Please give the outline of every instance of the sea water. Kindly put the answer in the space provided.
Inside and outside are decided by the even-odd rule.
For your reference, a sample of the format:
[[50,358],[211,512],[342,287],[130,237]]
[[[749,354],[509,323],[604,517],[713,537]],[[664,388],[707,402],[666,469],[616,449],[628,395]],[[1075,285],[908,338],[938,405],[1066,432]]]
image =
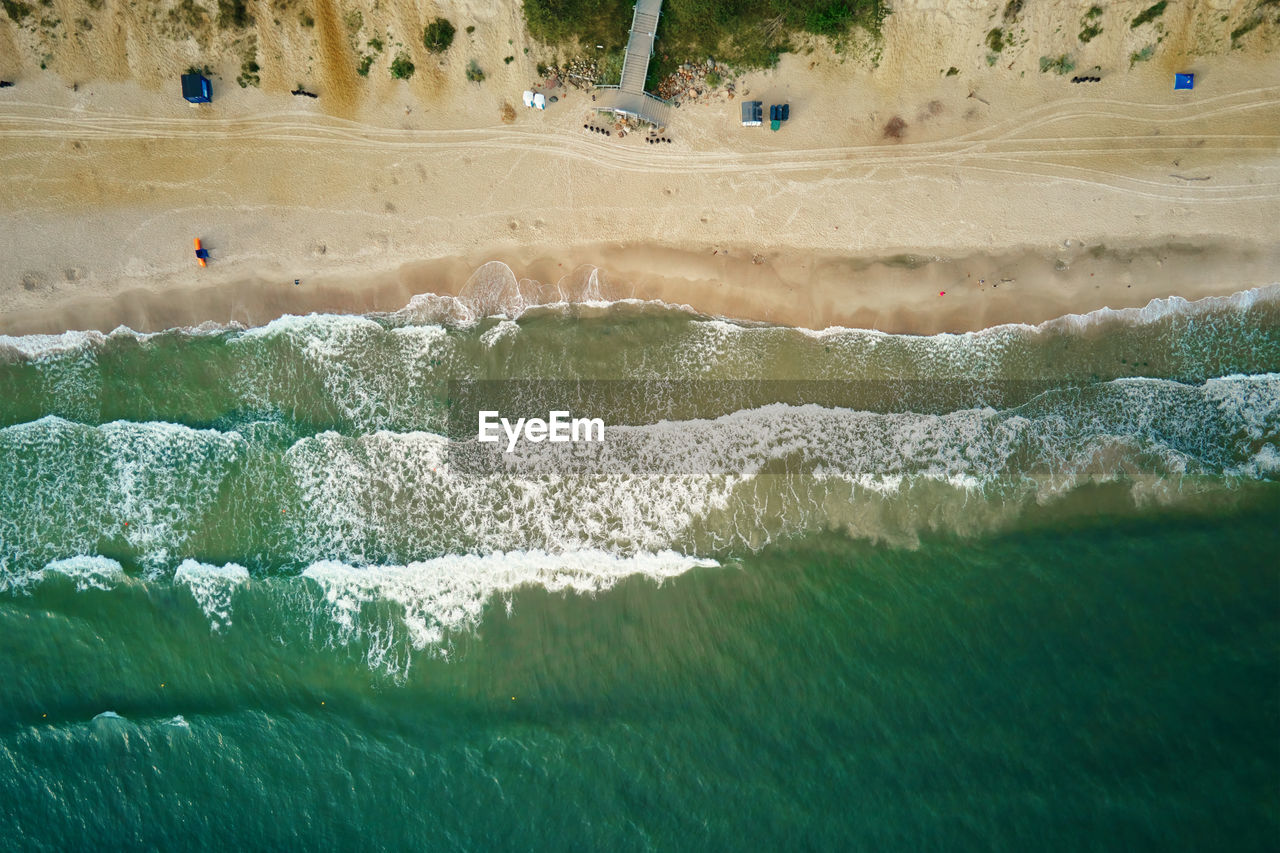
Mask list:
[[[1190,303],[1180,300],[962,335],[908,336],[849,329],[810,331],[718,320],[661,304],[591,302],[514,311],[422,300],[389,315],[284,317],[265,326],[0,338],[0,818],[0,848],[295,846],[586,849],[750,848],[885,849],[1270,849],[1280,828],[1280,286]],[[476,412],[542,418],[558,408],[605,422],[607,440],[586,445],[478,442]]]

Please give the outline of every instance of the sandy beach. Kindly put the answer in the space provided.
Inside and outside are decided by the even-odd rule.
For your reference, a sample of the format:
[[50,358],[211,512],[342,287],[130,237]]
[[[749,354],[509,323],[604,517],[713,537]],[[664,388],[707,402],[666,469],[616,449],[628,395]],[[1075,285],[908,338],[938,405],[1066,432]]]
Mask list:
[[[1085,6],[1029,10],[1022,39],[993,66],[981,41],[994,11],[970,3],[900,3],[888,18],[879,55],[833,52],[823,41],[783,58],[777,69],[740,76],[735,98],[712,93],[675,111],[667,145],[589,133],[591,94],[568,88],[544,114],[519,106],[542,50],[522,30],[518,6],[451,6],[444,12],[478,24],[471,43],[439,60],[413,48],[421,72],[408,82],[345,73],[349,49],[327,45],[322,14],[312,35],[286,26],[260,39],[261,87],[237,88],[233,47],[161,39],[134,13],[119,12],[115,35],[137,49],[112,48],[111,39],[76,39],[40,71],[34,36],[3,20],[1,73],[19,84],[0,92],[0,327],[5,334],[129,326],[143,331],[207,321],[258,324],[286,312],[394,310],[421,293],[458,294],[481,265],[499,260],[541,301],[580,298],[584,267],[600,270],[597,298],[659,299],[716,315],[812,327],[843,325],[912,332],[961,331],[1003,322],[1035,322],[1066,313],[1145,304],[1150,298],[1228,293],[1280,280],[1275,223],[1280,214],[1280,91],[1270,23],[1234,51],[1228,36],[1238,18],[1197,3],[1170,8],[1153,59],[1131,65],[1126,56],[1156,35],[1125,23],[1142,3],[1109,4],[1103,35],[1076,51],[1082,73],[1096,64],[1102,82],[1082,86],[1038,68],[1040,56],[1061,52]],[[211,105],[189,106],[178,97],[176,76],[188,63],[211,55],[222,78]],[[790,102],[793,118],[780,132],[738,126],[739,99]],[[413,42],[425,9],[390,17],[371,7],[363,19]],[[464,82],[461,67],[476,55],[491,73],[483,84]],[[190,249],[196,236],[212,251],[209,268],[197,268]],[[1194,91],[1173,91],[1173,71],[1195,71]],[[299,77],[321,95],[315,100],[288,95]]]

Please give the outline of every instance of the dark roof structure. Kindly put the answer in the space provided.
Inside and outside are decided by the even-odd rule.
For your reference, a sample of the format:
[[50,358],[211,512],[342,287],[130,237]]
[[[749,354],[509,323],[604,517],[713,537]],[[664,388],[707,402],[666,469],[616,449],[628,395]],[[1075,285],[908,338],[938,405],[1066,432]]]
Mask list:
[[181,76],[183,98],[193,103],[206,103],[211,101],[211,85],[209,80],[200,74],[185,74]]

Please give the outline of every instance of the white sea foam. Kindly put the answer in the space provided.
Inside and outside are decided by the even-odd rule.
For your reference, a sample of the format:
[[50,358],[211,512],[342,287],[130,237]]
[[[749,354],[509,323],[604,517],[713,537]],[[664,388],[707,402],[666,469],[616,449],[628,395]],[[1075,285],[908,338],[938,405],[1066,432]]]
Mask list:
[[[968,339],[1010,333],[1040,333],[1060,331],[1081,331],[1104,322],[1112,321],[1135,326],[1155,323],[1167,317],[1189,313],[1205,313],[1225,310],[1246,311],[1260,304],[1280,300],[1280,283],[1273,283],[1220,296],[1211,296],[1190,300],[1177,296],[1151,299],[1145,306],[1115,309],[1104,307],[1088,312],[1067,314],[1035,324],[1019,323],[1000,324],[975,331],[921,336],[942,339]],[[901,337],[890,333],[840,326],[831,326],[821,329],[797,328],[800,332],[817,337],[839,336],[854,333],[887,337]]]
[[339,641],[370,640],[371,663],[382,667],[391,662],[383,656],[388,646],[377,641],[389,631],[382,621],[362,613],[366,604],[388,602],[399,605],[410,644],[417,649],[442,649],[447,633],[474,628],[480,621],[485,605],[494,598],[512,592],[521,586],[537,585],[553,592],[571,592],[582,595],[598,594],[630,576],[643,576],[660,582],[698,567],[714,567],[720,564],[712,559],[692,557],[670,551],[622,556],[597,549],[556,554],[537,551],[448,556],[396,566],[358,567],[335,561],[316,562],[301,573],[322,588],[326,613],[336,627]]
[[46,561],[68,552],[93,553],[106,531],[123,538],[151,571],[159,571],[168,560],[169,549],[179,547],[195,522],[217,498],[221,483],[248,447],[240,433],[199,430],[177,424],[117,422],[92,427],[49,415],[35,422],[0,428],[0,499],[4,501],[0,519],[0,563]]
[[405,422],[421,423],[427,416],[418,410],[422,397],[416,391],[422,376],[430,374],[433,364],[451,363],[455,351],[447,329],[439,325],[385,326],[368,317],[349,315],[311,315],[303,317],[289,315],[232,337],[229,345],[248,351],[249,359],[237,383],[239,392],[259,406],[281,405],[291,394],[306,397],[313,389],[299,386],[298,370],[291,359],[255,348],[273,339],[286,341],[324,387],[326,397],[351,423],[368,430]]
[[75,583],[77,591],[84,591],[89,589],[108,590],[126,578],[120,562],[102,556],[77,556],[50,562],[40,571],[40,578],[44,579],[51,574],[61,575],[70,579]]
[[138,332],[121,325],[107,335],[97,331],[71,331],[55,335],[0,335],[0,355],[30,359],[42,359],[100,347],[111,338],[128,336],[143,341],[165,334],[200,336],[239,331],[236,340],[283,334],[305,335],[324,332],[325,326],[377,325],[373,317],[383,317],[395,324],[419,324],[467,327],[487,317],[515,320],[528,311],[593,307],[604,310],[623,305],[644,306],[698,317],[718,337],[744,332],[786,328],[816,338],[838,338],[853,335],[866,338],[924,338],[938,342],[1062,331],[1080,331],[1109,320],[1129,325],[1152,324],[1170,316],[1232,310],[1243,312],[1261,304],[1280,300],[1280,282],[1223,295],[1190,300],[1175,296],[1153,299],[1146,306],[1116,309],[1106,307],[1082,314],[1070,314],[1035,324],[1011,323],[959,334],[942,333],[930,336],[898,335],[836,325],[819,329],[784,327],[730,318],[709,317],[684,304],[622,296],[601,282],[600,271],[592,269],[580,281],[545,285],[517,278],[504,263],[492,262],[477,269],[458,297],[430,293],[414,295],[403,308],[382,315],[286,314],[259,327],[246,328],[239,323],[219,324],[210,322],[153,333]]
[[[471,549],[568,551],[597,548],[625,552],[677,549],[696,554],[720,548],[755,548],[786,534],[840,526],[856,536],[911,540],[922,526],[953,518],[960,529],[979,529],[1001,514],[1017,513],[1028,501],[1047,501],[1087,483],[1158,478],[1265,476],[1267,457],[1256,455],[1280,435],[1280,385],[1272,377],[1244,377],[1196,386],[1141,378],[1041,395],[1015,410],[971,409],[940,414],[886,413],[775,404],[704,420],[608,426],[606,442],[596,445],[523,445],[510,455],[473,441],[452,442],[435,434],[382,432],[356,437],[327,433],[298,441],[287,453],[298,493],[308,497],[303,512],[290,517],[302,559],[321,560],[336,553],[356,562],[381,562],[387,554],[454,553]],[[914,503],[911,512],[861,517],[850,505]],[[969,500],[987,489],[990,500]]]
[[173,580],[188,587],[200,608],[210,620],[212,631],[222,631],[231,625],[231,610],[232,598],[236,588],[249,580],[249,571],[236,563],[217,566],[198,562],[188,558],[176,569]]
[[35,360],[55,357],[73,352],[99,348],[113,338],[131,338],[140,342],[146,342],[161,335],[170,334],[181,334],[194,337],[220,334],[229,329],[244,328],[237,323],[224,325],[211,322],[206,322],[193,326],[181,327],[161,332],[140,332],[122,325],[105,334],[96,330],[74,330],[56,334],[0,335],[0,356],[18,357]]

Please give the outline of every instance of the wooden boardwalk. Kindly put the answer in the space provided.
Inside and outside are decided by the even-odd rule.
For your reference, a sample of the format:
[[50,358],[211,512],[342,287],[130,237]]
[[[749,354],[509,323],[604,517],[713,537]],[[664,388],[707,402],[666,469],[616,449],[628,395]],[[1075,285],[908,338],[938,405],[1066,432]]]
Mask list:
[[606,102],[601,108],[633,116],[660,127],[666,126],[670,113],[670,104],[644,91],[644,85],[656,35],[662,0],[637,0],[634,10],[632,24],[623,64],[620,84],[615,87],[598,87],[606,97]]
[[652,55],[662,0],[637,0],[634,10],[633,19],[619,87],[623,92],[633,94],[643,94],[648,65]]

